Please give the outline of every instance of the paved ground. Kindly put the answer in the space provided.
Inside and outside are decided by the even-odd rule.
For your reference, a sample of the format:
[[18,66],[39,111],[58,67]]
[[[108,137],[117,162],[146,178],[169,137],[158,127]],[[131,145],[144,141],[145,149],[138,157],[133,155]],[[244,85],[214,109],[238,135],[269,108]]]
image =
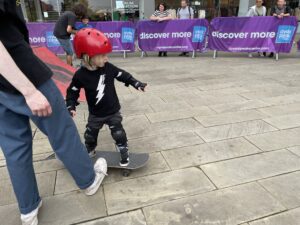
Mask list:
[[[215,61],[208,54],[195,59],[174,57],[163,58],[151,57],[143,59],[132,57],[125,59],[113,57],[112,62],[129,71],[138,78],[149,83],[149,87],[146,93],[141,93],[118,84],[118,91],[123,108],[124,126],[128,135],[131,152],[149,152],[151,158],[147,167],[135,172],[128,178],[122,177],[119,171],[110,170],[103,186],[96,196],[87,197],[77,189],[70,176],[57,160],[38,162],[52,152],[47,140],[38,130],[34,130],[34,151],[35,167],[40,190],[44,203],[39,219],[41,224],[56,224],[139,225],[236,225],[300,225],[300,59],[295,54],[293,58],[284,57],[278,62],[268,59],[254,58],[249,60],[244,54],[234,55],[224,55]],[[14,196],[2,155],[0,155],[0,223],[4,225],[16,225],[20,223]],[[75,120],[81,136],[84,132],[87,115],[86,105],[82,104],[78,110],[78,115]],[[114,150],[113,142],[106,127],[101,133],[99,150]]]

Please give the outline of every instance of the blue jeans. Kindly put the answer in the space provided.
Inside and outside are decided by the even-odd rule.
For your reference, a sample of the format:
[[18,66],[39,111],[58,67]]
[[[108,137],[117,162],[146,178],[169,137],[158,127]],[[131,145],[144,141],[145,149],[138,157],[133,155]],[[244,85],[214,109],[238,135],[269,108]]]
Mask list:
[[67,55],[72,56],[74,53],[71,40],[69,39],[57,39],[62,47],[66,53]]
[[90,186],[93,182],[95,178],[95,174],[92,162],[88,155],[85,147],[82,143],[74,122],[65,106],[64,100],[54,82],[51,79],[38,88],[48,100],[52,108],[53,114],[48,117],[41,117],[33,116],[22,95],[13,95],[0,91],[0,145],[6,158],[7,166],[21,214],[26,214],[36,209],[41,200],[38,190],[36,179],[34,172],[32,156],[32,132],[29,121],[31,119],[42,132],[47,135],[50,143],[54,151],[73,177],[79,188],[84,189]]

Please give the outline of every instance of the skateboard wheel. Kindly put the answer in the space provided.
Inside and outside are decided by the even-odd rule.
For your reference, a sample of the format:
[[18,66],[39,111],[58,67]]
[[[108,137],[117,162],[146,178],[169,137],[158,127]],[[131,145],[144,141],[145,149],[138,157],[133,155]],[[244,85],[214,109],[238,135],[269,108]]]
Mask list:
[[129,177],[130,173],[130,171],[128,170],[124,170],[123,169],[122,174],[124,177]]

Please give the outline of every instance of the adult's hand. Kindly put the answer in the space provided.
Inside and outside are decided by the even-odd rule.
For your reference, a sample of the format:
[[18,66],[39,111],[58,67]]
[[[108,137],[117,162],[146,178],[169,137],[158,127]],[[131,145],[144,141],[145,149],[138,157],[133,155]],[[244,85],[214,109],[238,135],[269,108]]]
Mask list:
[[28,94],[24,95],[26,102],[31,111],[32,111],[33,115],[40,117],[46,117],[51,115],[52,114],[52,110],[51,106],[46,98],[40,91],[36,89]]

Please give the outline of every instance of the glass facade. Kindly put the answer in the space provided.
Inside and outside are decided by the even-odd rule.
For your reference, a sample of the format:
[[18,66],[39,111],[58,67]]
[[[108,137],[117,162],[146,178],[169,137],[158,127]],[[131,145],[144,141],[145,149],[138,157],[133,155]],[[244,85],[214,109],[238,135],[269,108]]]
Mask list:
[[[180,0],[20,0],[23,4],[23,12],[26,19],[31,22],[42,21],[56,21],[57,19],[64,11],[71,10],[75,3],[84,3],[88,8],[88,15],[92,21],[135,21],[143,19],[148,19],[159,3],[164,2],[168,5],[169,9],[173,11],[174,16],[176,15],[176,11],[180,6]],[[215,17],[222,16],[222,17],[233,16],[244,16],[249,7],[255,4],[255,0],[190,0],[190,4],[195,12],[195,18],[205,18],[209,20]],[[299,0],[287,0],[287,5],[291,7],[296,16],[300,15],[299,4]],[[269,13],[271,7],[275,4],[276,0],[264,0]]]
[[92,21],[112,21],[110,20],[119,21],[121,20],[126,21],[130,20],[135,21],[140,19],[140,0],[77,0],[24,0],[25,10],[26,8],[25,16],[27,20],[31,22],[38,21],[54,21],[65,11],[71,10],[75,3],[81,3],[87,6],[88,10],[88,15]]

